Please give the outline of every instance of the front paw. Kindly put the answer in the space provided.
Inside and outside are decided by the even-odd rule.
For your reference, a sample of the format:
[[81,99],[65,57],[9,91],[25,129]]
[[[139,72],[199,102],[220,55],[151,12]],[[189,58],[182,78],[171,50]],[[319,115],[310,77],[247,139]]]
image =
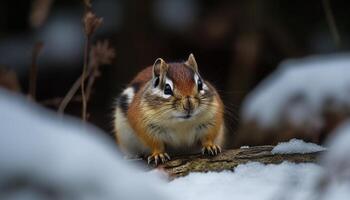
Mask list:
[[208,155],[212,156],[219,155],[217,154],[221,153],[221,147],[217,145],[211,144],[213,145],[207,145],[203,146],[202,150],[202,154],[204,155]]
[[161,152],[159,153],[153,153],[152,155],[148,156],[148,164],[151,164],[153,161],[156,166],[159,164],[165,163],[166,162],[170,160],[170,156],[166,153],[165,152]]

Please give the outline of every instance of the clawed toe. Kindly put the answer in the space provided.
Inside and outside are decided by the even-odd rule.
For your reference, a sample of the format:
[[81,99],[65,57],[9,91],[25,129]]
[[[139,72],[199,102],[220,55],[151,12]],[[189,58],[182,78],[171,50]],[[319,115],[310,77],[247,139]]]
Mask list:
[[203,155],[207,155],[214,156],[219,154],[220,152],[221,154],[221,148],[217,145],[206,145],[208,146],[204,146],[202,149],[202,153]]
[[148,160],[147,158],[148,164],[151,164],[153,161],[156,166],[159,164],[160,164],[164,163],[170,160],[170,156],[166,153],[153,153],[152,155],[148,156]]

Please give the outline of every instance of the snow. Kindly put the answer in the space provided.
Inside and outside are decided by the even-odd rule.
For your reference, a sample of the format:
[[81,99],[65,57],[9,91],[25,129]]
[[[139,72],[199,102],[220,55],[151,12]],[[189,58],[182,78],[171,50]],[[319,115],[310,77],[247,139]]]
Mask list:
[[[311,195],[311,193],[315,178],[322,172],[322,168],[315,164],[295,164],[287,162],[277,165],[273,164],[267,165],[255,162],[237,166],[232,173],[232,171],[201,173],[192,173],[185,177],[176,179],[163,187],[165,191],[171,194],[175,199],[190,200],[196,199],[207,200],[223,200],[228,199],[251,200],[258,200],[283,199],[285,195],[289,196],[295,193],[299,198]],[[295,187],[296,192],[291,189],[289,189]]]
[[281,121],[286,122],[296,127],[306,127],[315,130],[321,129],[324,124],[322,117],[322,110],[324,106],[329,106],[334,110],[338,112],[346,111],[350,106],[350,76],[348,75],[350,63],[350,54],[339,54],[337,55],[315,56],[300,59],[288,60],[282,63],[277,70],[261,83],[245,100],[242,111],[242,116],[244,121],[256,121],[261,127],[268,128],[274,127],[282,123]]
[[[329,140],[327,144],[329,147],[329,151],[322,160],[323,165],[328,169],[328,176],[335,180],[339,180],[341,182],[346,182],[350,189],[350,161],[349,157],[350,147],[350,122],[349,120],[345,122],[331,134],[335,136]],[[349,194],[350,196],[350,191]]]
[[[322,157],[320,163],[323,168],[323,172],[318,175],[315,179],[313,185],[314,185],[310,195],[316,197],[312,199],[334,200],[332,199],[342,200],[349,199],[350,193],[350,167],[349,154],[350,148],[349,144],[350,140],[350,122],[349,120],[345,122],[332,133],[331,134],[332,137],[327,141],[327,151]],[[303,200],[311,199],[306,197],[301,199]]]
[[[162,190],[168,193],[177,199],[190,200],[194,199],[209,200],[224,200],[228,199],[251,200],[277,200],[281,199],[292,200],[303,200],[316,199],[331,200],[335,199],[340,200],[346,200],[350,195],[350,163],[348,155],[350,148],[349,144],[350,140],[350,120],[332,134],[337,136],[327,143],[327,150],[324,154],[320,164],[308,163],[296,164],[288,162],[284,162],[280,164],[273,164],[265,165],[261,163],[253,162],[237,166],[233,171],[201,173],[192,173],[185,177],[176,179],[168,184],[164,185]],[[278,153],[306,153],[326,150],[324,147],[311,143],[307,143],[301,140],[293,139],[288,142],[277,145],[276,148]]]
[[319,145],[312,143],[307,143],[302,140],[296,139],[294,138],[287,142],[282,142],[275,146],[271,152],[273,154],[293,154],[298,153],[302,154],[309,153],[317,152],[326,150],[327,149]]
[[[77,122],[73,119],[62,119],[47,111],[21,98],[12,96],[0,90],[0,200],[39,199],[101,199],[105,200],[114,199],[174,199],[191,200],[195,199],[208,200],[226,200],[230,199],[249,200],[273,200],[277,199],[298,200],[317,199],[330,200],[335,199],[340,200],[347,199],[350,195],[350,162],[347,155],[350,150],[350,120],[331,134],[336,136],[327,143],[327,150],[321,160],[320,165],[311,163],[296,164],[288,162],[266,165],[256,162],[252,162],[238,166],[231,171],[200,173],[192,173],[187,176],[168,182],[164,174],[159,169],[146,173],[122,159],[111,140],[102,137],[103,133],[95,128]],[[276,151],[287,152],[308,152],[325,149],[313,144],[294,139],[286,143],[279,144]]]
[[12,199],[101,199],[107,200],[112,199],[163,199],[164,195],[154,186],[164,182],[150,176],[133,166],[124,162],[111,141],[103,137],[101,132],[95,128],[77,122],[72,119],[62,119],[32,103],[28,103],[24,98],[11,96],[4,91],[0,90],[0,196],[1,200]]
[[[209,200],[224,200],[228,199],[251,200],[277,200],[281,199],[292,200],[303,200],[316,199],[331,200],[335,199],[340,200],[346,200],[350,195],[350,162],[347,155],[350,150],[350,120],[347,125],[337,131],[337,137],[330,142],[328,151],[324,154],[321,165],[310,163],[305,163],[297,164],[288,162],[284,162],[280,164],[264,164],[255,162],[239,165],[232,171],[201,173],[192,173],[185,177],[179,178],[164,186],[162,190],[168,193],[177,199],[190,200],[194,199]],[[303,153],[324,150],[326,148],[311,143],[307,143],[301,140],[293,139],[286,143],[282,143],[277,146],[282,153]]]

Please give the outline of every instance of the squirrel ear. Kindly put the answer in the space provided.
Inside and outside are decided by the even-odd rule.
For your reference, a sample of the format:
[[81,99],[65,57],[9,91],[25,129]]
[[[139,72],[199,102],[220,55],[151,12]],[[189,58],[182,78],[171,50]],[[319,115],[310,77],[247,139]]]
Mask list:
[[153,65],[153,77],[160,76],[160,77],[164,76],[168,68],[168,66],[166,62],[161,58],[157,58]]
[[185,63],[188,67],[192,68],[197,74],[198,72],[198,67],[197,63],[193,54],[191,53],[188,58],[188,59]]

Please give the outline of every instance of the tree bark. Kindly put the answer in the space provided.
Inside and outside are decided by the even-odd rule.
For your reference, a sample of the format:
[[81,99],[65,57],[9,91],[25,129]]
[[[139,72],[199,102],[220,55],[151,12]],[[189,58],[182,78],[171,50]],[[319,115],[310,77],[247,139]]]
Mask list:
[[287,161],[295,163],[317,162],[317,159],[321,152],[301,154],[272,154],[271,151],[274,146],[257,146],[253,147],[228,150],[223,151],[222,153],[214,157],[210,157],[201,155],[191,155],[175,157],[170,161],[166,163],[159,166],[158,169],[164,170],[169,176],[172,179],[188,175],[191,172],[206,172],[213,171],[217,172],[225,170],[234,170],[235,167],[240,164],[244,164],[248,162],[258,162],[266,164],[278,164]]

